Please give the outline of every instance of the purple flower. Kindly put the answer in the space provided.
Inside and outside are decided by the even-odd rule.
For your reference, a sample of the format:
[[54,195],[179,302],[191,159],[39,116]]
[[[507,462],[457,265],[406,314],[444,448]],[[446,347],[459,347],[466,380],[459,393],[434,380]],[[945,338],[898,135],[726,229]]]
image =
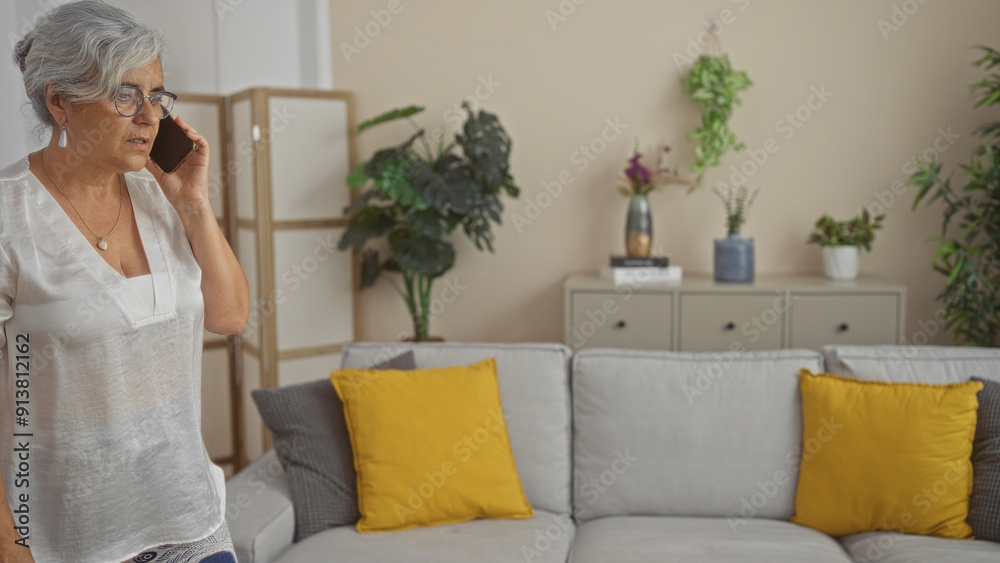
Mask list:
[[636,153],[634,157],[628,161],[632,164],[625,171],[625,176],[634,183],[637,183],[641,185],[648,184],[651,179],[651,172],[639,162],[642,155],[641,153]]

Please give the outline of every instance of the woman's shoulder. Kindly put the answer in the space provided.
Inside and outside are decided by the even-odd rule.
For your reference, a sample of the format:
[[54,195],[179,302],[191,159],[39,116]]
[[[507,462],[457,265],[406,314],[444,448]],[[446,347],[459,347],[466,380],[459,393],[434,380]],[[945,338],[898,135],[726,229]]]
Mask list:
[[9,219],[8,213],[14,213],[23,207],[23,203],[30,190],[29,179],[31,174],[27,157],[0,169],[0,224],[10,222],[3,219]]
[[28,190],[28,178],[30,174],[27,156],[0,169],[0,264],[7,267],[0,267],[0,273],[14,273],[10,267],[11,262],[5,247],[13,238],[25,236],[21,229],[23,218],[18,215],[23,212],[23,203]]
[[25,157],[0,169],[0,184],[17,184],[23,182],[26,177],[30,174],[29,159]]

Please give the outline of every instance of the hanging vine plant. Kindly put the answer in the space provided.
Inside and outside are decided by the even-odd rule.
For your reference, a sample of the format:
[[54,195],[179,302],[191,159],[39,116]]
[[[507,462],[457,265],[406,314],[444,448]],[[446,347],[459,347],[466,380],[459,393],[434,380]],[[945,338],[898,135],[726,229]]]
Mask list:
[[700,123],[689,132],[687,138],[695,143],[692,171],[697,174],[696,182],[700,184],[706,171],[711,167],[718,166],[722,157],[730,150],[740,151],[744,146],[729,127],[729,121],[735,106],[742,104],[738,94],[753,84],[745,71],[734,71],[727,55],[702,54],[694,63],[682,80],[684,90],[693,100],[704,105]]

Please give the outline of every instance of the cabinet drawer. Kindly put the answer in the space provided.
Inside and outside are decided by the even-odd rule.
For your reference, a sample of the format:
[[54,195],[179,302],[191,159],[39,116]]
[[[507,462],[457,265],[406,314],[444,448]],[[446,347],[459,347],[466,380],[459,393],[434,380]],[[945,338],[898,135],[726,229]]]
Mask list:
[[567,342],[572,348],[602,347],[669,350],[672,346],[672,295],[668,293],[660,294],[649,294],[633,293],[629,295],[612,292],[573,292]]
[[737,347],[741,350],[778,349],[782,347],[784,327],[784,304],[782,298],[774,294],[681,294],[680,299],[679,349],[683,351],[726,351]]
[[791,324],[791,348],[821,349],[823,345],[860,345],[897,344],[899,329],[899,297],[895,295],[823,295],[793,294],[790,310]]

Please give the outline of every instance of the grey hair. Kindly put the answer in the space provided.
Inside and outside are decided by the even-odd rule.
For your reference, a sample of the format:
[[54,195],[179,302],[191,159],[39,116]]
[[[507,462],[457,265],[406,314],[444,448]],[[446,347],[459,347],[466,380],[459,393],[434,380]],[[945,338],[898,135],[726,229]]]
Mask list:
[[162,33],[126,11],[100,0],[82,0],[60,6],[40,17],[33,28],[14,47],[13,61],[22,72],[26,92],[35,114],[44,125],[55,127],[56,123],[46,105],[45,92],[47,86],[52,83],[57,94],[70,103],[84,103],[110,99],[126,73],[140,69],[161,58],[164,44]]

